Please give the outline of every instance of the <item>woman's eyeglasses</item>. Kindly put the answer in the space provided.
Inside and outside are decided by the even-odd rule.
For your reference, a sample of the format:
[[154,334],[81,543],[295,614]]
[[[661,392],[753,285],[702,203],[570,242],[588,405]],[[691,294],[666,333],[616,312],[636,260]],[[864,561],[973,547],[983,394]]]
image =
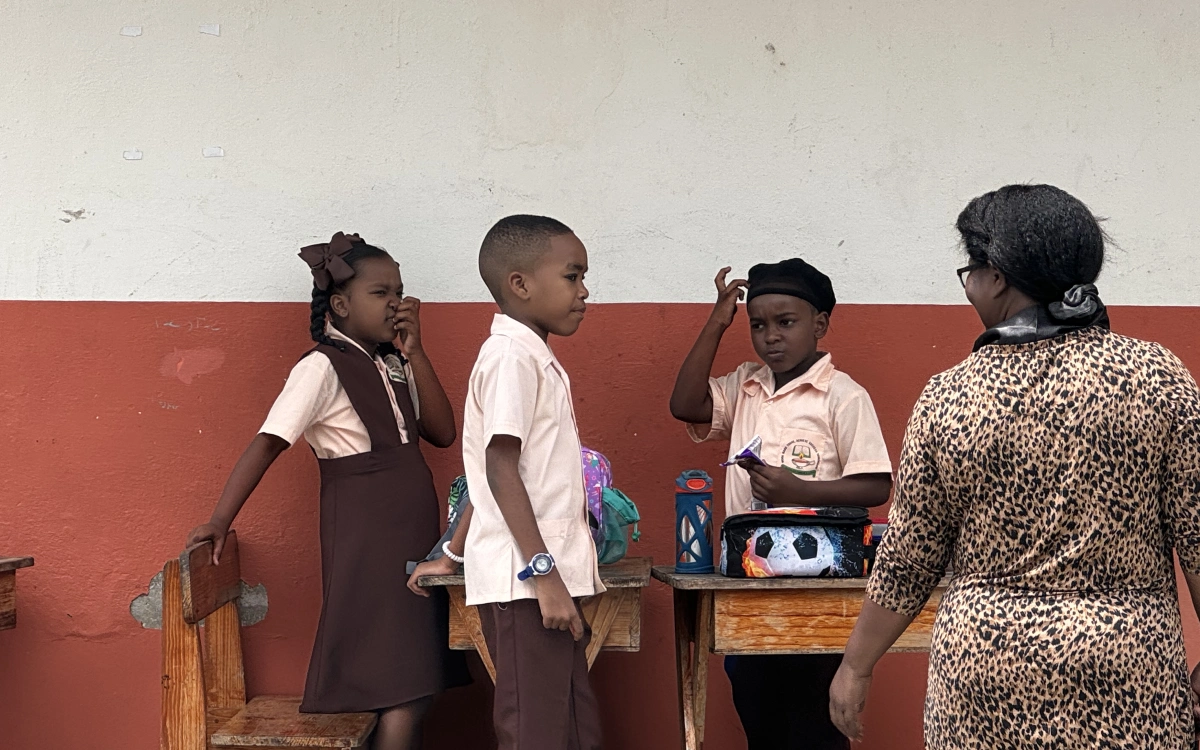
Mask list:
[[972,272],[986,267],[986,264],[972,263],[957,270],[956,273],[964,290],[967,278]]

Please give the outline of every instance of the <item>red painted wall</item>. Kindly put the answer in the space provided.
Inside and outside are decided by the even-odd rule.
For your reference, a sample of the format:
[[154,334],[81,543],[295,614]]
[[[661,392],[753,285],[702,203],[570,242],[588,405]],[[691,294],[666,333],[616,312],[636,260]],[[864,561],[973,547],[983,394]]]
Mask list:
[[[0,448],[5,457],[0,505],[0,555],[35,555],[37,566],[18,574],[19,625],[0,634],[0,747],[9,750],[88,747],[97,750],[157,748],[159,719],[159,631],[142,630],[127,608],[166,559],[180,552],[187,529],[206,519],[234,461],[259,426],[291,365],[307,349],[308,307],[296,304],[0,302],[6,349],[0,363]],[[617,483],[637,501],[644,517],[638,553],[667,563],[673,554],[672,479],[685,467],[717,468],[722,449],[694,447],[666,410],[674,373],[708,311],[704,305],[596,305],[578,336],[554,344],[572,376],[583,440],[612,459]],[[282,456],[238,520],[245,578],[268,588],[270,607],[266,621],[245,631],[250,692],[300,692],[320,606],[316,462],[303,447]],[[929,376],[964,357],[979,326],[969,308],[840,305],[827,344],[837,364],[871,391],[895,461],[909,409]],[[604,710],[610,749],[657,750],[679,746],[670,595],[656,582],[646,593],[641,653],[602,655],[593,673]],[[867,749],[920,749],[925,657],[896,654],[880,665],[868,712]],[[459,404],[477,348],[487,333],[492,306],[431,304],[424,308],[425,341],[453,401]],[[1200,373],[1200,308],[1127,308],[1113,311],[1117,331],[1164,342]],[[434,710],[427,747],[487,748],[489,713],[486,679]],[[707,750],[733,750],[745,747],[719,660],[711,666]],[[718,366],[726,370],[753,356],[745,332],[735,326],[721,352]],[[443,488],[461,468],[458,450],[425,450]],[[1200,645],[1194,614],[1184,616],[1190,645]]]

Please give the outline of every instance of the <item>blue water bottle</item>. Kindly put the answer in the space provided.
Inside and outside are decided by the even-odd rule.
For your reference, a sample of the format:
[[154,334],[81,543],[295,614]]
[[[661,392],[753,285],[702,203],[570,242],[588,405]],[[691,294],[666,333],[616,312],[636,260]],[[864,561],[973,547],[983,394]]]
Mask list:
[[713,480],[703,470],[686,470],[677,478],[675,499],[676,515],[677,550],[675,571],[679,573],[701,574],[714,572],[711,532]]

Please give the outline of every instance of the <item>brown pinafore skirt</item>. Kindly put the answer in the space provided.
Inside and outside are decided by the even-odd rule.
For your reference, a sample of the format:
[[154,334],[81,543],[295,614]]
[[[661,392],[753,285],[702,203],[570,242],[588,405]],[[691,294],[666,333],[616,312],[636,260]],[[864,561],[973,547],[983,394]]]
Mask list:
[[323,605],[300,711],[319,713],[375,711],[403,704],[470,681],[462,655],[448,650],[448,603],[442,590],[426,599],[407,590],[406,562],[424,559],[440,536],[437,499],[431,473],[419,449],[415,411],[406,383],[394,380],[390,383],[410,434],[409,442],[403,444],[387,392],[374,360],[355,347],[322,344],[313,349],[328,356],[351,403],[367,429],[371,442],[370,452],[333,459],[319,459],[321,478],[320,523],[323,590]]

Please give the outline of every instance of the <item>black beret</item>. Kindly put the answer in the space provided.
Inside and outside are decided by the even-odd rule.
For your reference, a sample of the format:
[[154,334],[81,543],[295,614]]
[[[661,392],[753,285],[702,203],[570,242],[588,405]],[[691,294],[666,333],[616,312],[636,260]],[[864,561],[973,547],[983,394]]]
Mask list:
[[799,258],[793,258],[776,263],[755,265],[749,270],[748,281],[747,302],[757,296],[767,294],[780,294],[797,297],[809,302],[819,312],[831,314],[836,303],[836,298],[829,278],[810,264]]

